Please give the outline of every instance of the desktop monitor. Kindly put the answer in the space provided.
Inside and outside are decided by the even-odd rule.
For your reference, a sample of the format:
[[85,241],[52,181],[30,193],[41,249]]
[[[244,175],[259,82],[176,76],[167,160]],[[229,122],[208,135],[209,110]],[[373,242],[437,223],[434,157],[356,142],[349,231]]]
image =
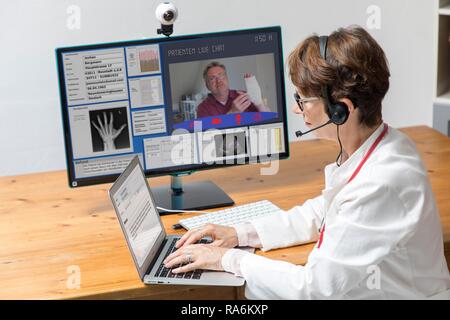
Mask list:
[[285,158],[289,156],[281,31],[280,26],[253,29],[68,47],[56,49],[68,178],[70,187],[76,187],[113,182],[137,154],[147,177],[171,175],[171,186],[151,188],[158,207],[178,210],[201,209],[234,204],[233,200],[216,185],[210,181],[181,184],[181,176],[197,171]]

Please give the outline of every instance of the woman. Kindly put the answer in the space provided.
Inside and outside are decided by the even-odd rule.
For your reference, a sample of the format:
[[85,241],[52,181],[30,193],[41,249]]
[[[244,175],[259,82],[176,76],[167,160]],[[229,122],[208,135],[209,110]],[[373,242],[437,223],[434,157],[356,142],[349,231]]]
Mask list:
[[[339,142],[342,151],[335,162],[325,167],[325,188],[319,196],[282,214],[277,214],[234,227],[211,225],[187,232],[176,245],[181,248],[166,259],[166,267],[189,262],[173,272],[184,272],[199,268],[232,272],[247,279],[246,294],[247,298],[272,299],[396,299],[449,298],[450,276],[443,252],[443,240],[439,216],[425,169],[413,143],[403,134],[382,122],[381,103],[389,87],[389,71],[383,50],[367,32],[358,26],[336,30],[328,38],[312,36],[303,41],[290,55],[288,63],[291,79],[296,88],[294,112],[303,116],[307,127],[315,128],[332,121],[316,131],[317,137]],[[305,266],[298,266],[285,262],[272,260],[232,248],[236,246],[252,246],[267,250],[301,244],[317,240]],[[203,236],[211,236],[214,241],[212,245],[192,245]]]

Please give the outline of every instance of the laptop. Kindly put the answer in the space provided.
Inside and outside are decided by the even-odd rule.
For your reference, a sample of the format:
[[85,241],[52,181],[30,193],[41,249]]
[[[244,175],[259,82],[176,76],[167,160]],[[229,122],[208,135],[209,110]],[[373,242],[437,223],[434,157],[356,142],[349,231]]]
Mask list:
[[[162,263],[167,256],[175,250],[175,243],[181,236],[167,235],[161,220],[138,157],[137,155],[118,178],[109,191],[110,197],[135,264],[140,278],[146,284],[204,285],[225,286],[242,286],[245,280],[227,272],[219,271],[196,270],[190,272],[175,274],[169,269],[165,268]],[[206,243],[208,239],[202,239],[201,243]]]

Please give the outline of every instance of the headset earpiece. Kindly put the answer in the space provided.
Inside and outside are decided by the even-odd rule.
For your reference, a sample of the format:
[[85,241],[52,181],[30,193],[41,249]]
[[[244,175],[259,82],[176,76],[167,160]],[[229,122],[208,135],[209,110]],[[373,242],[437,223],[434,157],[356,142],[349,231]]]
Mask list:
[[341,125],[345,123],[347,121],[349,114],[348,108],[346,104],[342,102],[338,102],[338,103],[330,105],[330,112],[331,114],[330,118],[333,123],[337,125]]
[[[349,111],[347,105],[342,102],[338,102],[334,103],[330,98],[329,90],[328,86],[322,87],[322,94],[325,100],[326,107],[327,113],[330,119],[334,124],[339,125],[344,124],[347,120],[349,115]],[[319,36],[319,47],[321,56],[326,62],[326,56],[328,36]]]

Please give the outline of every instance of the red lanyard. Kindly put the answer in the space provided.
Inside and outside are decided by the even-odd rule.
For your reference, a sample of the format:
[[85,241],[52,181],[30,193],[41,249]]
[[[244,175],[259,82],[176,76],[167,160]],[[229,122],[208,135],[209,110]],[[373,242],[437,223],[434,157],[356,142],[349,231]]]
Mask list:
[[[382,132],[381,133],[374,142],[364,157],[359,164],[356,169],[348,180],[347,184],[351,182],[356,176],[359,172],[364,164],[386,134],[388,130],[388,125],[384,123],[384,127]],[[322,230],[320,231],[320,235],[318,245],[318,249],[319,249],[322,243],[325,230],[325,225],[324,223]]]

